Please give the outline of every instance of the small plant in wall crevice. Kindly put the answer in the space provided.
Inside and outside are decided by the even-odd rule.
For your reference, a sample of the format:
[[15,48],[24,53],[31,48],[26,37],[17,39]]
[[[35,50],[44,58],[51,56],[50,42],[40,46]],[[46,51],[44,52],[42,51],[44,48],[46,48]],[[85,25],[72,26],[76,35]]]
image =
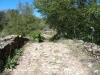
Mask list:
[[15,49],[13,54],[11,55],[13,56],[9,55],[5,62],[4,67],[4,69],[13,69],[14,68],[19,57],[21,53],[21,50],[19,49]]

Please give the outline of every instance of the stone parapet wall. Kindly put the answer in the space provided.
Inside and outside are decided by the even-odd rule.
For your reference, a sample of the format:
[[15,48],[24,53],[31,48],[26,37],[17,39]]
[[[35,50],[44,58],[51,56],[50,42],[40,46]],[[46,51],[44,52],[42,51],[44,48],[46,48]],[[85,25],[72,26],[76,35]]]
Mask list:
[[28,39],[23,37],[20,35],[10,35],[8,36],[7,36],[1,39],[0,42],[0,60],[2,60],[6,58],[16,49],[21,47],[25,42],[26,41],[28,41]]

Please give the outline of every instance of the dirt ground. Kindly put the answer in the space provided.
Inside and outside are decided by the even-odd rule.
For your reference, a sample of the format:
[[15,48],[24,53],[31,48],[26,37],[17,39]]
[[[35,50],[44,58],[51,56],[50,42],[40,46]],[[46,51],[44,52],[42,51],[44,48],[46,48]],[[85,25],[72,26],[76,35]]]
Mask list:
[[61,43],[45,42],[41,43],[27,43],[22,54],[17,63],[20,64],[16,66],[15,69],[14,68],[11,72],[12,75],[92,75],[90,74],[89,73],[88,68],[79,61],[81,60],[76,57],[75,58],[75,54],[73,54],[72,50],[70,50],[69,46],[66,45],[68,44]]

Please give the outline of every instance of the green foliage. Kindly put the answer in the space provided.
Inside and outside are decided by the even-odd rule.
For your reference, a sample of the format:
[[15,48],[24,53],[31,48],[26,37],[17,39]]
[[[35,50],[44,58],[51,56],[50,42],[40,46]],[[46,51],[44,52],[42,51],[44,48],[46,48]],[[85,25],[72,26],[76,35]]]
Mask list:
[[0,31],[2,31],[2,30],[6,24],[7,23],[5,19],[5,15],[6,15],[5,11],[0,11]]
[[[20,34],[20,35],[23,35],[24,36],[27,35],[30,31],[36,29],[36,27],[35,27],[36,25],[34,24],[35,19],[34,19],[34,16],[30,15],[28,16],[28,15],[26,15],[24,16],[24,15],[20,15],[19,13],[17,13],[15,11],[9,10],[7,16],[6,16],[6,19],[8,19],[9,20],[8,25],[5,28],[7,33],[8,32],[8,34]],[[38,26],[38,25],[37,25]],[[9,32],[8,32],[9,31]]]
[[34,10],[32,5],[30,5],[26,2],[27,3],[23,4],[19,2],[17,9],[12,10],[8,9],[10,10],[7,10],[7,12],[5,16],[6,22],[7,20],[7,25],[4,27],[3,32],[7,34],[7,35],[16,34],[24,36],[26,36],[32,31],[38,30],[37,31],[42,29],[43,28],[43,24],[42,23],[41,24],[42,20],[34,16],[33,13]]
[[[12,69],[15,65],[21,53],[21,50],[20,49],[15,49],[13,55],[9,55],[8,57],[4,63],[6,64],[4,66],[5,69]],[[6,63],[5,63],[6,62]]]
[[33,31],[28,34],[28,35],[31,39],[32,37],[32,41],[38,41],[39,40],[38,37],[40,33],[41,32],[35,31]]
[[90,5],[84,5],[84,1],[86,0],[77,0],[75,1],[79,1],[79,6],[77,7],[75,7],[74,2],[74,0],[41,0],[43,1],[39,0],[35,0],[34,3],[35,7],[39,9],[39,12],[43,14],[44,18],[46,18],[46,21],[50,26],[51,27],[56,30],[58,35],[64,34],[67,33],[67,36],[65,37],[69,38],[74,39],[72,38],[83,39],[81,40],[92,42],[91,35],[91,31],[90,27],[94,27],[95,31],[93,37],[94,35],[94,42],[98,44],[100,44],[100,38],[99,40],[100,32],[100,7],[99,5],[97,6],[95,1],[93,0],[88,4]]
[[9,56],[6,62],[6,63],[5,67],[4,65],[5,69],[12,69],[13,68],[15,63],[15,59],[11,59],[10,56]]

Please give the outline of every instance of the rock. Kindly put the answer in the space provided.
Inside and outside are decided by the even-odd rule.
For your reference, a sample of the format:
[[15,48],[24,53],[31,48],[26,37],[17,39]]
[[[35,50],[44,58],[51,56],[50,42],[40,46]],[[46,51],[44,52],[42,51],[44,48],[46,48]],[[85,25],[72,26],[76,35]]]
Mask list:
[[82,40],[72,40],[77,43],[82,43],[83,45],[84,41]]
[[97,56],[97,58],[99,61],[100,63],[100,56]]
[[98,60],[99,59],[100,61],[100,46],[95,44],[96,43],[90,43],[84,42],[84,46],[85,50],[86,50],[96,56]]
[[25,41],[28,41],[28,39],[23,37],[20,35],[21,36],[15,35],[10,35],[8,36],[7,36],[1,39],[0,48],[0,60],[2,60],[9,56],[13,51],[14,50],[17,48],[19,48],[23,45]]
[[92,62],[88,62],[87,65],[90,69],[91,68],[93,67],[93,63]]
[[99,71],[97,68],[95,71],[94,69],[94,73],[98,73]]

